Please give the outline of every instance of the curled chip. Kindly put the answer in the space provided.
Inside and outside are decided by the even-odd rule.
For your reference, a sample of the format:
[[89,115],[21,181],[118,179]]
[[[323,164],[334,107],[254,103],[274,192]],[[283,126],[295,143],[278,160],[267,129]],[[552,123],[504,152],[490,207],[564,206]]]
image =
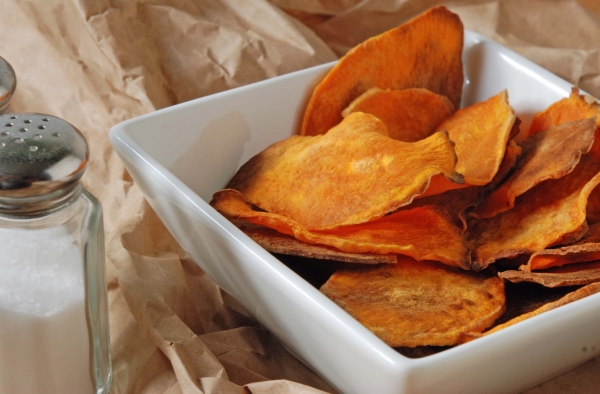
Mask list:
[[496,326],[488,331],[484,332],[485,333],[475,332],[465,333],[460,339],[460,343],[464,343],[483,336],[496,332],[532,317],[539,315],[544,312],[554,309],[586,297],[593,294],[600,292],[600,282],[595,282],[580,288],[564,296],[556,301],[548,303],[537,309],[531,312],[523,314],[502,324]]
[[433,206],[428,206],[398,211],[374,221],[322,231],[309,230],[294,220],[277,214],[251,210],[240,193],[231,189],[225,189],[214,194],[211,205],[228,218],[243,219],[258,225],[274,229],[283,234],[292,235],[303,242],[330,246],[347,253],[368,253],[385,254],[394,253],[407,255],[419,260],[434,260],[465,269],[469,269],[469,250],[461,230],[455,226],[452,219],[443,209]]
[[512,208],[517,197],[541,182],[550,179],[557,179],[571,172],[580,160],[581,156],[589,151],[594,141],[595,127],[595,117],[582,120],[570,122],[555,126],[531,136],[521,143],[522,152],[511,175],[497,188],[485,197],[473,215],[479,218],[488,218]]
[[305,243],[291,236],[283,234],[267,227],[257,226],[249,222],[232,220],[236,226],[266,250],[272,253],[290,255],[323,260],[333,260],[346,263],[369,264],[396,264],[397,258],[395,254],[352,253],[343,252],[332,247],[324,245]]
[[455,148],[458,159],[455,170],[463,175],[466,183],[472,185],[485,185],[491,182],[500,167],[511,132],[516,121],[514,111],[509,104],[507,91],[503,91],[485,101],[474,104],[459,110],[440,124],[436,130],[447,130],[451,140],[455,142]]
[[553,267],[557,267],[569,264],[600,260],[600,222],[589,226],[587,234],[579,241],[573,244],[553,249],[546,249],[532,254],[527,264],[519,267],[520,270],[528,272],[539,270],[544,270]]
[[440,173],[458,182],[462,182],[462,176],[454,171],[456,157],[453,144],[445,132],[437,133],[424,140],[412,143],[397,141],[385,136],[385,126],[374,116],[362,113],[353,113],[324,136],[296,136],[273,145],[254,157],[242,167],[230,182],[228,187],[240,191],[247,202],[266,211],[279,214],[295,220],[308,230],[323,230],[351,224],[364,223],[381,217],[411,202],[415,196],[422,194],[428,187],[431,177]]
[[477,205],[481,198],[481,188],[473,186],[451,190],[445,192],[416,199],[408,207],[402,209],[410,209],[410,208],[430,205],[439,207],[447,212],[453,220],[454,224],[464,232],[467,228],[467,212],[469,208]]
[[438,346],[455,345],[464,332],[480,332],[491,325],[505,311],[505,298],[503,281],[499,278],[454,269],[431,262],[417,262],[409,258],[399,256],[397,264],[376,267],[354,271],[344,270],[334,273],[320,289],[324,294],[389,345],[393,347]]
[[595,144],[590,152],[582,157],[579,163],[571,173],[559,179],[544,181],[516,199],[514,208],[488,219],[475,220],[469,223],[467,235],[472,247],[472,268],[478,270],[501,258],[510,258],[522,254],[531,254],[542,250],[562,239],[565,234],[573,233],[585,224],[587,197],[600,181],[600,142]]
[[324,134],[342,120],[342,111],[356,98],[371,88],[376,87],[387,89],[423,88],[449,98],[455,108],[459,108],[463,82],[462,52],[463,46],[463,25],[457,15],[440,6],[430,10],[401,26],[369,39],[349,51],[331,70],[313,92],[304,115],[300,135],[313,135]]
[[342,113],[343,118],[354,112],[362,112],[372,114],[381,120],[385,125],[391,138],[402,141],[411,142],[417,141],[430,136],[441,122],[455,112],[454,106],[447,97],[433,93],[426,89],[416,88],[398,90],[371,88],[352,102]]
[[543,271],[529,272],[514,270],[503,271],[498,274],[500,278],[516,283],[523,282],[534,282],[542,285],[546,287],[559,287],[566,286],[585,285],[596,282],[600,282],[600,261],[574,264],[563,267],[557,267],[548,269]]
[[484,190],[488,191],[493,190],[506,178],[515,166],[518,159],[522,153],[522,148],[516,143],[514,139],[510,139],[506,147],[504,156],[499,168],[497,172],[492,180],[489,184],[485,185]]
[[600,222],[600,188],[598,188],[593,190],[588,199],[588,204],[586,208],[586,217],[589,224],[592,224]]
[[554,126],[573,121],[580,120],[592,117],[597,117],[596,122],[596,127],[600,129],[600,105],[596,103],[591,104],[587,102],[583,96],[579,94],[579,89],[573,86],[570,96],[554,103],[545,110],[536,114],[533,119],[527,135],[530,136],[536,133]]

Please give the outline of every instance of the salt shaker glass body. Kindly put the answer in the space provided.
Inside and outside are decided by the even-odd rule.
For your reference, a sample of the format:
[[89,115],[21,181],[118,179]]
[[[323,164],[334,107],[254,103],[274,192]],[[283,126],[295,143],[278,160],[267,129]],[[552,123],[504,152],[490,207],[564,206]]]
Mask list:
[[57,118],[36,114],[11,114],[0,116],[0,394],[108,394],[111,376],[102,212],[100,204],[79,182],[88,160],[87,145],[81,134],[69,124]]

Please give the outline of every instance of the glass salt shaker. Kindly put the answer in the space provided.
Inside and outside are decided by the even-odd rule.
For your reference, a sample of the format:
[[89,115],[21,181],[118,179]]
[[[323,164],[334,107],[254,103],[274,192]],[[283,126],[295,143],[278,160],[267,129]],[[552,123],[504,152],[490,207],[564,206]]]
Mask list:
[[0,115],[7,113],[9,111],[9,107],[10,101],[15,90],[17,81],[16,76],[14,70],[10,64],[4,59],[0,56]]
[[98,201],[82,187],[80,180],[88,162],[88,147],[83,135],[67,122],[50,115],[13,113],[0,115],[0,393],[55,394],[108,394],[111,376],[106,277],[105,271],[102,210]]

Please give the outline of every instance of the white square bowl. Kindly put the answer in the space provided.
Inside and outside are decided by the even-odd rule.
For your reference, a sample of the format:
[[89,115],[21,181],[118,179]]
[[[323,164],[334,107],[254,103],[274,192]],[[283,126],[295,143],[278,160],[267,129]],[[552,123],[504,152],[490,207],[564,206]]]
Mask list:
[[[113,146],[152,207],[184,249],[217,284],[234,297],[299,358],[343,393],[491,393],[518,392],[568,370],[600,354],[600,293],[527,320],[489,336],[419,359],[407,358],[385,344],[311,285],[258,245],[211,207],[208,202],[214,192],[224,187],[240,166],[269,145],[296,133],[306,103],[315,85],[334,64],[326,64],[177,105],[120,123],[111,129],[110,136]],[[466,32],[464,49],[465,83],[463,92],[463,106],[486,99],[507,88],[511,104],[523,122],[522,127],[528,127],[533,114],[570,93],[570,84],[511,51],[475,33]]]

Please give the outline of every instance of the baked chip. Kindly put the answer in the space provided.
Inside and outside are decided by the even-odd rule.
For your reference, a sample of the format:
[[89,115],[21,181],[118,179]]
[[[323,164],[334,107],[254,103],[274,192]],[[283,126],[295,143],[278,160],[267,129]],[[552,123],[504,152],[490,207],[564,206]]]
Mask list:
[[489,184],[496,174],[503,159],[508,141],[516,121],[516,117],[513,110],[508,101],[508,94],[505,90],[483,102],[480,102],[459,110],[440,124],[437,128],[438,131],[444,130],[448,131],[451,140],[456,144],[455,148],[458,160],[456,164],[456,171],[463,175],[466,184],[479,186]]
[[484,186],[483,189],[488,192],[495,189],[498,185],[504,181],[513,169],[518,159],[522,153],[522,148],[516,143],[514,139],[510,139],[506,147],[504,156],[497,172],[491,182]]
[[480,337],[488,335],[525,320],[532,317],[542,314],[542,313],[559,307],[581,299],[593,294],[600,292],[600,282],[595,282],[580,288],[568,294],[556,301],[548,303],[537,309],[531,312],[523,314],[502,324],[496,326],[490,330],[483,333],[475,332],[465,333],[460,339],[460,343],[464,343]]
[[594,189],[588,198],[588,203],[586,207],[586,218],[589,224],[592,224],[600,222],[600,188],[596,188],[598,189]]
[[271,253],[302,257],[323,260],[332,260],[346,263],[367,264],[396,264],[397,258],[395,254],[353,253],[346,253],[329,246],[324,245],[312,244],[300,241],[292,236],[286,235],[267,227],[257,226],[249,222],[242,224],[238,221],[232,220],[242,231],[262,247]]
[[352,49],[342,57],[315,89],[306,109],[299,135],[313,135],[324,134],[342,120],[342,112],[352,101],[371,88],[375,87],[400,90],[408,88],[423,88],[449,98],[455,109],[460,107],[463,79],[462,53],[463,45],[463,26],[458,16],[441,5],[431,9],[412,20],[396,28],[369,39]]
[[511,258],[521,254],[531,254],[542,250],[562,239],[565,234],[577,232],[586,220],[586,206],[588,196],[600,181],[600,142],[596,141],[590,152],[582,157],[579,163],[571,173],[556,180],[546,180],[517,198],[514,208],[490,218],[471,221],[466,234],[473,250],[472,257],[472,268],[478,270],[501,258]]
[[442,174],[456,182],[462,182],[462,176],[454,171],[456,159],[454,145],[445,132],[437,133],[424,140],[411,143],[393,140],[385,136],[386,129],[382,122],[371,114],[353,113],[327,134],[319,136],[295,136],[271,146],[244,164],[230,182],[228,187],[240,191],[247,202],[266,211],[279,214],[295,220],[309,230],[322,230],[371,221],[410,203],[414,197],[425,192],[433,175]]
[[485,197],[477,208],[472,215],[479,218],[488,218],[512,208],[517,197],[541,182],[550,179],[557,179],[571,172],[580,160],[581,156],[589,151],[594,141],[595,129],[595,117],[582,120],[574,121],[555,126],[535,134],[525,140],[521,144],[522,152],[511,175],[497,188]]
[[596,223],[590,226],[584,237],[576,243],[552,249],[546,249],[532,254],[526,265],[522,265],[519,270],[528,272],[562,266],[569,264],[600,260],[600,223]]
[[478,204],[481,199],[481,187],[471,186],[464,188],[450,190],[443,193],[428,196],[416,199],[405,209],[429,205],[436,206],[446,211],[450,216],[456,226],[464,232],[467,228],[467,211]]
[[262,211],[255,211],[245,202],[242,194],[232,189],[225,189],[214,194],[210,204],[228,218],[241,219],[277,230],[281,233],[291,235],[304,242],[330,246],[347,253],[368,253],[385,254],[394,253],[407,255],[419,260],[434,260],[465,269],[469,269],[469,249],[461,230],[455,226],[450,216],[442,208],[430,206],[401,210],[374,221],[322,231],[308,230],[295,220],[280,215]]
[[499,278],[449,268],[439,264],[425,261],[417,262],[409,258],[399,256],[397,264],[350,271],[346,270],[336,271],[320,289],[324,294],[385,342],[392,347],[445,346],[456,344],[464,332],[480,332],[491,325],[505,311],[505,298],[503,281]]
[[536,133],[551,127],[577,120],[580,120],[592,117],[597,117],[596,122],[596,128],[600,128],[600,105],[597,103],[588,103],[584,96],[580,95],[578,87],[573,87],[569,97],[558,101],[550,106],[545,110],[536,114],[533,119],[528,132],[526,136],[530,136]]
[[596,282],[600,282],[600,261],[573,264],[563,267],[557,267],[535,272],[529,272],[517,270],[509,270],[498,273],[500,278],[516,283],[523,282],[534,282],[542,285],[546,287],[559,287],[566,286],[585,285]]
[[433,93],[428,90],[419,88],[413,88],[401,90],[394,90],[390,89],[384,90],[376,87],[370,89],[352,102],[342,113],[343,118],[354,112],[362,112],[372,114],[381,120],[386,125],[390,138],[407,142],[414,142],[426,138],[435,132],[437,126],[445,119],[455,112],[454,106],[447,97]]

